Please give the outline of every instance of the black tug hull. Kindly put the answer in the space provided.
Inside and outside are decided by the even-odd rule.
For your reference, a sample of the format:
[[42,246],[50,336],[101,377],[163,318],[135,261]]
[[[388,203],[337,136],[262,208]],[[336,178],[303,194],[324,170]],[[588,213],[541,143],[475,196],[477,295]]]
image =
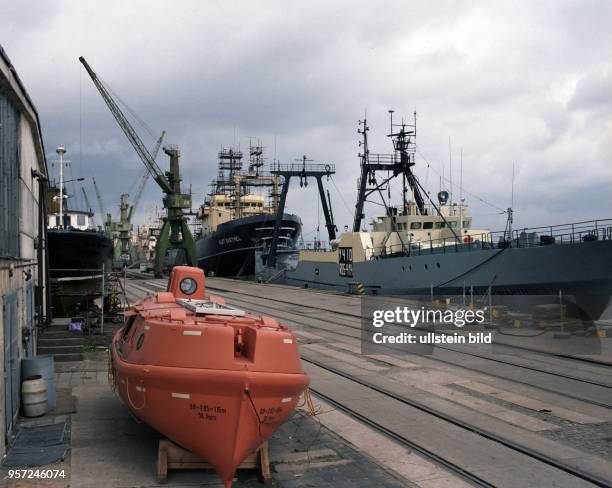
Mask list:
[[93,231],[83,231],[68,229],[48,229],[49,272],[51,287],[53,312],[55,316],[61,316],[72,315],[77,308],[81,309],[86,306],[88,301],[101,295],[102,291],[102,270],[109,273],[112,269],[113,247],[113,241],[101,233]]
[[[251,276],[255,274],[255,252],[264,250],[271,244],[275,223],[275,215],[263,214],[239,219],[219,225],[214,233],[199,238],[196,242],[196,249],[198,264],[207,274],[224,277],[238,277]],[[296,249],[296,244],[301,232],[301,220],[298,216],[284,213],[280,228],[278,250]]]

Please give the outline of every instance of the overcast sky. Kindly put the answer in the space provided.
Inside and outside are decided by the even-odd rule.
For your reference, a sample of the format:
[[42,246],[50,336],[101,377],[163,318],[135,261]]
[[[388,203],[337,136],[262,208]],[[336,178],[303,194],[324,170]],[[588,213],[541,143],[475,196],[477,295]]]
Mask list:
[[[515,165],[514,204],[516,226],[551,224],[611,217],[612,149],[612,1],[362,1],[257,2],[169,1],[92,2],[56,0],[0,3],[0,41],[19,73],[39,111],[49,161],[55,159],[54,148],[64,142],[72,161],[71,176],[96,176],[108,210],[116,212],[120,193],[133,191],[143,166],[76,58],[81,55],[156,134],[168,130],[167,142],[180,145],[185,189],[191,183],[196,204],[202,201],[216,172],[216,154],[220,147],[239,143],[246,150],[251,135],[263,141],[269,161],[276,155],[284,163],[305,155],[316,162],[335,162],[338,173],[329,185],[338,227],[351,224],[359,169],[357,123],[367,109],[372,152],[389,152],[387,111],[394,108],[396,116],[410,118],[415,108],[418,114],[417,174],[434,196],[440,187],[439,173],[450,179],[449,139],[455,197],[459,195],[460,155],[463,151],[463,183],[476,227],[504,228],[505,216],[498,211],[511,205],[512,169]],[[316,185],[290,191],[288,209],[302,216],[305,236],[312,240],[317,223]],[[137,220],[160,203],[161,191],[150,181]],[[135,127],[150,147],[155,140],[140,126]],[[381,210],[371,204],[366,210],[371,218]],[[164,168],[168,160],[162,155],[157,161]],[[89,182],[90,202],[97,208]]]

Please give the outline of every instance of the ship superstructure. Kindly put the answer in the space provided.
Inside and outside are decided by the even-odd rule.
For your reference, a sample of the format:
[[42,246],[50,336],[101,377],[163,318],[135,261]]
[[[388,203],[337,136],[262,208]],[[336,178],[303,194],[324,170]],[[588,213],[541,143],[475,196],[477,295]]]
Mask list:
[[[243,153],[240,149],[230,148],[221,149],[218,154],[218,175],[211,185],[211,190],[196,214],[201,228],[196,242],[198,265],[207,272],[221,276],[246,276],[254,274],[255,264],[255,251],[269,246],[273,237],[275,221],[279,206],[281,178],[264,170],[263,146],[259,144],[250,144],[248,169],[243,169]],[[278,247],[280,252],[295,251],[296,241],[301,231],[301,220],[297,216],[283,213]]]

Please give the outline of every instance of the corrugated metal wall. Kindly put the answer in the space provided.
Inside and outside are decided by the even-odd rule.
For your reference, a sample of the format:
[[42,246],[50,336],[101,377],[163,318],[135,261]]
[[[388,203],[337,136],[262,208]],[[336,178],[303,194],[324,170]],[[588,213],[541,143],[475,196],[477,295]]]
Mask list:
[[0,93],[0,256],[19,256],[19,173],[19,113],[4,95]]

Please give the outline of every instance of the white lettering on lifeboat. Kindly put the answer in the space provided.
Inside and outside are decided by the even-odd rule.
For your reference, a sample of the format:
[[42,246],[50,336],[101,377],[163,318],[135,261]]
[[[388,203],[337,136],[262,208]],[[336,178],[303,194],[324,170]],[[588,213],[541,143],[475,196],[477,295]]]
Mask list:
[[183,335],[188,336],[200,336],[202,335],[202,331],[196,330],[185,330],[187,331],[183,331]]
[[177,393],[173,392],[171,396],[174,398],[187,399],[191,398],[190,397],[190,394],[182,393]]

